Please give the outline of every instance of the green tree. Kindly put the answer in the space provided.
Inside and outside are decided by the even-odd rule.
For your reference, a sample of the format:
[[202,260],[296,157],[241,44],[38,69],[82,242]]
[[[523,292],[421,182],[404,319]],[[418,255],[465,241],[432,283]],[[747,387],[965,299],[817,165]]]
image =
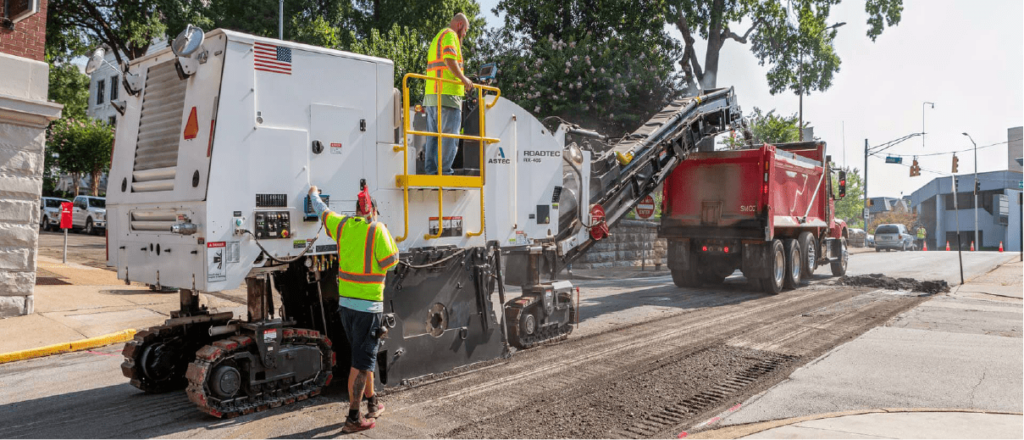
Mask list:
[[[863,221],[863,211],[864,207],[863,192],[863,183],[859,169],[847,167],[839,169],[846,171],[846,190],[845,197],[835,202],[835,217],[844,220],[851,226]],[[832,176],[833,187],[838,195],[838,176],[836,172]]]
[[81,176],[90,175],[91,179],[91,195],[95,196],[99,195],[99,184],[101,175],[108,170],[111,158],[111,153],[114,136],[113,128],[105,122],[88,118],[83,119],[61,118],[53,123],[49,129],[48,146],[50,151],[57,154],[56,164],[59,169],[71,176],[74,181],[74,190],[75,196],[79,195],[79,184]]
[[731,136],[723,139],[723,143],[729,148],[738,148],[748,145],[759,145],[764,143],[775,144],[780,143],[795,142],[799,140],[798,118],[796,114],[789,116],[781,116],[776,114],[774,109],[764,113],[759,107],[754,107],[753,111],[747,119],[747,132],[742,137],[735,133]]
[[113,49],[118,64],[137,58],[145,54],[153,40],[165,36],[167,29],[164,11],[173,11],[189,0],[139,0],[133,1],[111,0],[49,0],[47,7],[46,39],[48,59],[65,60],[87,53],[89,49],[101,44]]
[[673,61],[679,57],[678,47],[665,31],[662,1],[643,1],[611,0],[598,3],[587,0],[569,0],[558,2],[536,2],[529,0],[501,0],[495,10],[504,14],[504,27],[494,31],[482,39],[482,59],[498,61],[502,94],[535,114],[559,117],[615,135],[628,133],[681,93],[679,77],[673,70]]
[[48,100],[59,103],[63,105],[62,116],[77,119],[85,118],[88,105],[90,78],[78,70],[78,66],[71,63],[59,63],[51,62],[49,71]]
[[[424,73],[427,60],[426,53],[430,42],[415,30],[395,24],[385,32],[381,32],[376,29],[372,29],[367,37],[357,41],[349,48],[352,52],[389,59],[394,62],[395,70],[395,87],[402,89],[402,78],[408,73]],[[422,101],[423,91],[422,81],[409,81],[410,103],[414,105]]]
[[[833,75],[839,71],[841,61],[834,49],[834,41],[837,31],[827,23],[831,8],[842,0],[687,0],[666,0],[666,14],[682,35],[683,45],[682,55],[677,61],[691,93],[695,91],[698,84],[704,89],[716,88],[720,62],[720,51],[730,39],[737,44],[750,44],[751,51],[761,64],[771,65],[767,78],[771,93],[775,94],[790,88],[794,93],[827,90],[831,85]],[[903,8],[902,0],[865,0],[868,28],[867,35],[873,42],[886,28],[899,24]],[[695,45],[697,36],[707,42],[703,65],[698,57]],[[732,25],[747,29],[739,34],[732,29]]]

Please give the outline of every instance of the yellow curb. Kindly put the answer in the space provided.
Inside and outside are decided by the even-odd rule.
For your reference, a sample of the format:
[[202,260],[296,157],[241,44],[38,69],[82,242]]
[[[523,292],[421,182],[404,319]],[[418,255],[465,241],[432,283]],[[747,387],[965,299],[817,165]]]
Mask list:
[[938,408],[882,408],[884,409],[861,410],[854,410],[813,415],[776,420],[738,425],[698,432],[687,436],[688,439],[736,439],[748,436],[772,429],[808,421],[850,416],[881,413],[941,412],[979,413],[988,414],[1021,415],[1023,413],[962,409]]
[[29,359],[57,354],[94,348],[112,344],[126,342],[132,340],[136,333],[136,329],[127,329],[118,332],[77,341],[55,344],[37,348],[6,353],[0,353],[0,364],[16,361]]

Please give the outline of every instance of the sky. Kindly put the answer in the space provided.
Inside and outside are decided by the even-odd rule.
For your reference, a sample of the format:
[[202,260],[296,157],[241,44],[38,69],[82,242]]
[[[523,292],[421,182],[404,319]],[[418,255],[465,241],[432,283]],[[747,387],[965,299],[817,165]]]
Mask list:
[[[843,63],[830,89],[804,96],[804,119],[813,125],[815,136],[825,141],[835,163],[864,170],[864,140],[872,147],[922,130],[922,103],[935,103],[924,110],[924,144],[919,136],[886,151],[890,153],[912,155],[972,149],[971,141],[960,133],[968,132],[979,147],[1007,141],[1007,128],[1024,125],[1024,2],[1018,0],[905,0],[901,23],[887,30],[873,42],[868,38],[863,1],[848,0],[832,8],[830,23],[847,22],[838,31],[834,46]],[[772,96],[765,78],[768,66],[759,66],[749,47],[729,39],[722,48],[718,87],[733,86],[745,113],[756,107],[786,115],[798,113],[798,96],[787,92]],[[909,177],[909,167],[884,163],[884,157],[870,157],[868,184],[869,197],[908,195],[936,177],[950,175],[952,155],[920,157],[921,177]],[[977,171],[981,172],[1007,169],[1007,146],[1003,144],[978,150]],[[973,151],[959,153],[959,175],[973,173],[975,164]],[[491,11],[498,0],[478,0],[490,26],[503,24]],[[703,60],[704,44],[698,39],[697,54]],[[731,27],[745,32],[746,23]],[[669,30],[678,39],[679,35],[673,26]],[[903,158],[908,166],[913,157]]]

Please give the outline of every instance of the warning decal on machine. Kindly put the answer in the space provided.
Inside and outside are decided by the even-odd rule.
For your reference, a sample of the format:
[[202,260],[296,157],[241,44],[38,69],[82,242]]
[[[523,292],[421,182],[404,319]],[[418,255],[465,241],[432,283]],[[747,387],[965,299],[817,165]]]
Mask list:
[[275,329],[267,329],[269,330],[264,330],[263,335],[264,340],[265,342],[269,342],[275,340],[277,337],[277,330]]
[[336,143],[332,142],[331,144],[330,142],[330,150],[331,154],[342,154],[342,147],[343,147],[342,143]]
[[207,281],[209,282],[226,281],[226,242],[207,242]]
[[[463,218],[460,216],[456,217],[443,217],[443,228],[441,233],[441,237],[457,237],[463,235]],[[429,233],[435,236],[438,232],[438,217],[429,217]]]

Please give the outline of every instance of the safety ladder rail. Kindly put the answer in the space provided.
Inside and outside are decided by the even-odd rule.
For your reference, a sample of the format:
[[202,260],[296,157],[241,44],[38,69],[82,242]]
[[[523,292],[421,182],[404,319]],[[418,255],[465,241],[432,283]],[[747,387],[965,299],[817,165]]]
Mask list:
[[[474,85],[477,95],[480,134],[476,136],[460,134],[443,133],[441,99],[437,100],[437,122],[438,132],[428,132],[411,130],[409,115],[410,103],[408,82],[410,78],[460,84],[459,80],[432,77],[415,73],[407,73],[403,78],[402,84],[403,92],[403,145],[394,147],[394,152],[403,152],[403,174],[396,175],[396,185],[403,189],[403,201],[404,231],[402,236],[395,238],[396,242],[402,242],[409,236],[409,187],[424,188],[436,188],[438,192],[438,229],[436,234],[424,234],[426,240],[440,238],[444,231],[443,198],[443,188],[448,187],[474,188],[482,190],[485,180],[485,149],[487,144],[500,142],[499,138],[486,138],[486,110],[496,105],[501,93],[499,88],[478,84]],[[442,141],[446,138],[478,141],[480,150],[480,176],[447,176],[442,174]],[[430,136],[438,138],[437,159],[438,169],[436,174],[423,175],[409,174],[408,162],[409,156],[409,135]],[[478,236],[484,234],[485,220],[484,195],[481,190],[480,197],[480,230],[476,232],[466,232],[467,237]],[[486,103],[484,91],[491,91],[495,93],[493,102]]]

